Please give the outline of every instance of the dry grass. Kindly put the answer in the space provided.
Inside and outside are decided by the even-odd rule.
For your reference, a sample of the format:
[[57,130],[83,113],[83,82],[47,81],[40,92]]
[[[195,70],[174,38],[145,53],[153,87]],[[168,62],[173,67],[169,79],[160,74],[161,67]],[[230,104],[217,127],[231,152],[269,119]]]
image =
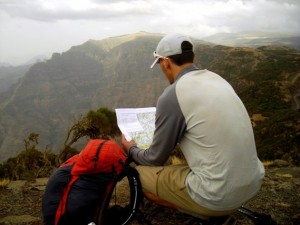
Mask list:
[[263,163],[264,167],[269,167],[274,165],[274,161],[264,161]]
[[277,176],[284,178],[293,178],[293,175],[288,173],[282,174],[276,173],[276,177]]
[[6,188],[10,182],[10,180],[8,179],[0,179],[0,188]]

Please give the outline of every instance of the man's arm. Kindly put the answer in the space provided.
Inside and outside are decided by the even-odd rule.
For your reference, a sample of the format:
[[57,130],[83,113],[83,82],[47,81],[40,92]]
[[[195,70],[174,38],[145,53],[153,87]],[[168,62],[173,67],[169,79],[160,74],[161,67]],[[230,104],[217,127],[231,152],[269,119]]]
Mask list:
[[175,85],[170,85],[165,91],[162,96],[158,99],[156,113],[155,128],[152,145],[148,149],[144,150],[137,147],[133,141],[129,142],[124,138],[122,139],[122,143],[125,149],[135,162],[142,165],[163,165],[170,155],[173,150],[184,134],[186,127],[185,119],[182,113],[177,100],[175,92]]

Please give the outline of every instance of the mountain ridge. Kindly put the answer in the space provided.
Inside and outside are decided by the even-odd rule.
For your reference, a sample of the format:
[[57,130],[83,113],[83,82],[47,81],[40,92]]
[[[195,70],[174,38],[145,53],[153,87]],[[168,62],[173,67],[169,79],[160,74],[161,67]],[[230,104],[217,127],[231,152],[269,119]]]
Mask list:
[[[117,107],[138,107],[155,106],[156,100],[168,84],[158,67],[151,70],[149,68],[153,60],[152,53],[161,37],[157,34],[142,33],[122,37],[110,38],[104,41],[90,40],[80,45],[71,47],[68,51],[61,53],[54,53],[50,59],[44,62],[39,62],[30,67],[27,73],[11,89],[0,95],[0,159],[4,160],[15,155],[22,150],[23,140],[31,132],[39,133],[41,138],[40,147],[58,152],[62,146],[67,130],[75,120],[92,109],[94,110],[100,107],[106,107],[112,110]],[[219,45],[211,45],[196,39],[195,50],[196,56],[195,63],[198,67],[216,72],[229,81],[245,103],[251,118],[256,114],[260,114],[268,119],[264,121],[252,121],[257,124],[256,129],[257,142],[260,154],[266,158],[272,149],[278,158],[292,157],[299,161],[298,157],[299,147],[296,140],[299,135],[299,126],[288,126],[291,122],[296,124],[299,120],[292,108],[294,100],[296,109],[300,99],[296,95],[300,89],[299,78],[300,52],[284,47],[262,47],[258,48],[240,47],[230,47]],[[272,127],[273,123],[280,124],[280,117],[282,121],[282,127],[277,127],[276,132],[283,128],[282,134],[272,132],[268,137],[263,131]],[[292,144],[284,148],[282,135],[288,135],[288,128],[293,134],[288,141]],[[274,147],[268,142],[274,138],[279,139],[279,135],[282,139],[279,145]]]
[[300,50],[300,34],[294,33],[296,34],[274,33],[266,32],[262,32],[248,31],[250,32],[234,33],[218,33],[207,37],[201,38],[204,40],[209,41],[216,44],[220,44],[233,47],[250,47],[255,48],[268,45],[272,45],[285,46],[299,50]]

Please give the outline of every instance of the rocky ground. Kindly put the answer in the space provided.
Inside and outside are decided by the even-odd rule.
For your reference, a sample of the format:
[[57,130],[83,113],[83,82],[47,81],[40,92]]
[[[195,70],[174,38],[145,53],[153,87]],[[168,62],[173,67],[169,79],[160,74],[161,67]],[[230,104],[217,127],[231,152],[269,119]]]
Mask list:
[[[277,224],[284,225],[300,225],[300,167],[294,167],[282,161],[275,161],[266,166],[266,176],[261,190],[258,195],[247,204],[246,207],[256,212],[270,214]],[[17,181],[11,182],[5,187],[0,188],[0,225],[13,225],[17,224],[24,225],[38,225],[42,224],[41,215],[41,201],[47,178],[43,178],[33,181]],[[195,219],[184,214],[179,213],[148,203],[142,209],[147,219],[152,225],[162,224],[166,225],[189,224],[197,224]],[[237,225],[250,225],[254,223],[241,213],[237,213],[233,215]],[[130,223],[133,225],[141,224],[141,222],[133,221]]]

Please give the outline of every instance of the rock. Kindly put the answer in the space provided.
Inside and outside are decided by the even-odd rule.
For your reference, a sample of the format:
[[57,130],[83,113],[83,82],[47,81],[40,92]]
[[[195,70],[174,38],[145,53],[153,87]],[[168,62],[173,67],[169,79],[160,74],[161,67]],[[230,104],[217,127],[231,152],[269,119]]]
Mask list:
[[7,185],[7,189],[12,191],[12,193],[20,198],[23,198],[23,192],[28,183],[27,181],[23,180],[18,180],[16,181],[9,181],[11,182]]
[[15,193],[21,193],[22,189],[23,189],[27,182],[28,181],[22,180],[18,180],[16,181],[12,181],[8,184],[7,188],[8,190],[12,190]]
[[42,191],[44,191],[46,187],[47,181],[48,183],[49,178],[37,178],[35,182],[30,184],[30,187],[37,190]]

